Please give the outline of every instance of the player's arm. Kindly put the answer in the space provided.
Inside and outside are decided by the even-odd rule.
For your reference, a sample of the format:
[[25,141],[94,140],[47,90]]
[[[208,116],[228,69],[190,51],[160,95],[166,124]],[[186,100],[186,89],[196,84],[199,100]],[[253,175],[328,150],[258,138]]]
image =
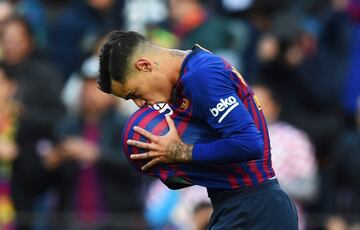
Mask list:
[[219,140],[209,143],[200,143],[194,144],[192,154],[192,161],[200,163],[238,162],[260,159],[262,157],[264,148],[262,135],[257,129],[251,115],[242,102],[237,94],[237,89],[232,79],[225,73],[218,71],[209,72],[205,70],[201,74],[205,75],[197,78],[197,82],[194,82],[197,90],[190,90],[191,100],[195,111],[209,125],[219,134]]
[[[220,139],[210,143],[201,143],[193,145],[183,143],[177,132],[173,121],[167,116],[167,120],[170,130],[166,136],[157,136],[145,130],[138,127],[134,127],[135,131],[149,139],[150,143],[129,140],[128,144],[148,150],[148,152],[141,154],[135,154],[130,157],[135,160],[152,159],[142,168],[145,170],[159,163],[187,162],[192,161],[199,163],[241,162],[261,158],[263,150],[263,143],[261,134],[256,128],[254,123],[250,115],[236,93],[236,89],[230,79],[220,73],[213,73],[205,72],[206,76],[197,78],[199,81],[192,84],[197,89],[189,89],[194,109],[196,109],[202,119],[218,132]],[[214,74],[210,79],[207,74]]]

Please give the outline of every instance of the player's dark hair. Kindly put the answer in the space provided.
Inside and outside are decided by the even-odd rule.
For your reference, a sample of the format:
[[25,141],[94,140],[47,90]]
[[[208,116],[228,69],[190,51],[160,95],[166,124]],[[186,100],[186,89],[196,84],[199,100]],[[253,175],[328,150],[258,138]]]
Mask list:
[[136,32],[130,31],[113,31],[108,35],[105,43],[102,47],[99,55],[100,67],[100,73],[98,79],[98,85],[101,90],[106,93],[111,93],[111,81],[112,79],[120,83],[124,83],[126,80],[126,75],[129,69],[129,61],[133,54],[137,46],[141,43],[148,41],[144,36]]

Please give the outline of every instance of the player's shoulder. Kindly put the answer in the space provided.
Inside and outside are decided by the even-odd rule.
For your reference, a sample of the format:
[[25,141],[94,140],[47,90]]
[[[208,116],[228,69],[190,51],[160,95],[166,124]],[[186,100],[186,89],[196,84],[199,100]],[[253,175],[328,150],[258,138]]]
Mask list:
[[215,54],[203,47],[197,44],[196,44],[192,50],[192,53],[188,55],[190,55],[189,61],[189,65],[193,68],[194,71],[203,71],[212,70],[220,68],[225,68],[225,64],[223,59],[219,56]]
[[207,84],[211,84],[215,81],[222,80],[222,76],[227,74],[228,69],[227,62],[221,57],[212,53],[199,45],[195,45],[190,54],[186,64],[185,63],[184,72],[182,78],[183,81],[188,84],[202,85]]

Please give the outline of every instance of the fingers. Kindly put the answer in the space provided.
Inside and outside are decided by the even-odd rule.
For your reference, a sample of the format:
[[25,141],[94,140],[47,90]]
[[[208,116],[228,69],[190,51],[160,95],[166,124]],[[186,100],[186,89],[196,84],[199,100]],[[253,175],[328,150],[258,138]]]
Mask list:
[[176,127],[174,122],[168,114],[167,116],[165,116],[167,123],[169,127],[170,131],[175,130],[176,130]]
[[136,131],[136,132],[150,140],[152,142],[158,141],[157,140],[157,136],[156,136],[150,132],[144,129],[137,126],[134,126],[134,131]]
[[145,152],[147,153],[138,154],[134,154],[130,155],[130,158],[134,160],[145,160],[151,158],[153,158],[159,155],[153,152]]
[[160,158],[155,158],[153,159],[144,165],[141,169],[144,171],[145,171],[158,164],[162,162],[161,161]]
[[132,140],[128,139],[130,140],[127,140],[127,144],[130,145],[134,146],[138,148],[146,149],[147,150],[151,150],[151,144],[149,143],[147,143],[139,141]]
[[150,161],[143,166],[142,167],[141,169],[145,171],[158,164],[162,162],[160,157],[156,157],[159,155],[157,153],[153,152],[145,152],[147,153],[138,154],[134,154],[130,155],[130,158],[133,160],[145,160],[151,158],[153,158]]

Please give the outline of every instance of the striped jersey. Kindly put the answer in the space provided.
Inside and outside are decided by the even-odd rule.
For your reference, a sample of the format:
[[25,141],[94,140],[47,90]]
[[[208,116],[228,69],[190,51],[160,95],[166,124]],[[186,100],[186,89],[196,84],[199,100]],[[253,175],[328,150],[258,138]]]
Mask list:
[[[161,164],[143,173],[158,177],[170,188],[175,189],[192,185],[200,185],[208,188],[221,189],[236,189],[261,183],[275,176],[271,163],[270,144],[266,122],[260,106],[252,90],[237,70],[220,57],[196,45],[186,57],[182,65],[180,76],[173,93],[173,100],[169,107],[179,133],[185,143],[194,144],[193,153],[193,159],[192,163],[176,164]],[[141,109],[130,118],[123,136],[123,142],[127,139],[136,139],[136,135],[129,127],[143,123],[143,127],[157,135],[164,135],[167,131],[165,118],[157,111],[148,107]],[[126,154],[139,152],[134,147],[128,146],[124,142],[125,150]],[[151,125],[152,119],[158,125]],[[140,141],[146,140],[137,137]]]

